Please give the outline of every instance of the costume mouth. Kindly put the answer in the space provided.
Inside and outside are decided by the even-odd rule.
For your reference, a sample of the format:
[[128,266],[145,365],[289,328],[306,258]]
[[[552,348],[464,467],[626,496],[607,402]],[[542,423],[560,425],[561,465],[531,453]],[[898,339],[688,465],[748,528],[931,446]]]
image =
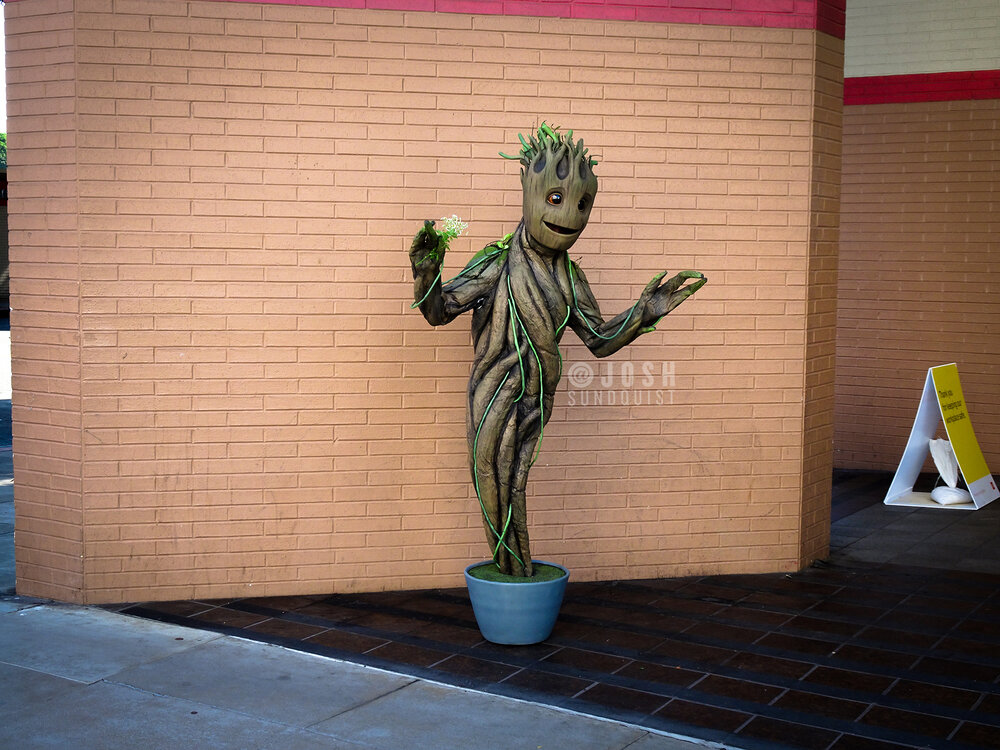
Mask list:
[[579,230],[561,226],[545,221],[543,223],[547,228],[556,233],[564,235],[570,235],[577,234]]

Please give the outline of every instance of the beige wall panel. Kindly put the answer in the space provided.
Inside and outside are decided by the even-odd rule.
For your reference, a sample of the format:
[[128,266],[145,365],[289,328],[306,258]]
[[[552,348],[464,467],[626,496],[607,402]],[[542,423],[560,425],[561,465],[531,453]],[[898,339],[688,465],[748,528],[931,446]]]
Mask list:
[[[695,267],[710,276],[710,285],[628,350],[598,363],[570,333],[562,343],[566,369],[585,364],[598,376],[586,389],[565,380],[528,488],[536,556],[568,564],[577,580],[794,569],[826,546],[818,499],[827,483],[832,282],[830,233],[836,154],[837,107],[827,101],[839,84],[839,44],[818,54],[816,32],[342,10],[255,3],[46,1],[8,5],[8,33],[35,39],[39,7],[68,14],[78,80],[69,80],[66,134],[32,135],[33,103],[48,92],[46,57],[25,55],[23,83],[12,88],[12,252],[19,268],[14,305],[19,510],[37,507],[28,534],[48,533],[58,507],[45,461],[58,461],[74,500],[84,576],[74,597],[93,602],[457,586],[463,567],[487,554],[465,458],[463,397],[471,354],[467,320],[434,330],[409,305],[412,295],[406,247],[422,220],[456,213],[472,223],[467,236],[455,241],[444,272],[456,273],[472,252],[514,228],[521,214],[517,165],[495,156],[541,120],[576,130],[600,159],[601,191],[585,237],[573,248],[608,314],[628,307],[654,273]],[[54,544],[25,551],[27,593],[43,591]],[[45,183],[59,148],[69,148],[67,182]],[[64,282],[47,277],[51,263],[67,263]],[[40,152],[13,166],[30,140]]]
[[846,108],[844,120],[844,166],[837,363],[835,463],[843,467],[894,470],[900,459],[915,416],[928,366],[957,362],[971,419],[988,464],[995,475],[1000,471],[1000,404],[996,397],[1000,377],[997,287],[1000,282],[1000,219],[996,216],[997,152],[1000,147],[1000,108],[995,100],[852,106]]

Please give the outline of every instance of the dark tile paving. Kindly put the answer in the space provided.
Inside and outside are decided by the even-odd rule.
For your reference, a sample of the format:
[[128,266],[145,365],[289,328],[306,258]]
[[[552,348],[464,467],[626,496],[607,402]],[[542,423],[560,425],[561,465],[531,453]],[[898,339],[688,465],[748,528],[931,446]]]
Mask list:
[[[833,750],[1000,748],[1000,572],[957,570],[866,561],[835,552],[831,559],[794,574],[712,576],[682,579],[570,584],[557,626],[547,643],[524,647],[502,647],[482,641],[464,589],[203,602],[148,603],[120,608],[125,613],[233,634],[484,691],[522,698],[750,750],[783,748]],[[863,474],[835,483],[835,518],[838,491],[856,511],[839,517],[861,529],[857,513],[880,501],[889,477]],[[920,521],[934,533],[942,524]]]

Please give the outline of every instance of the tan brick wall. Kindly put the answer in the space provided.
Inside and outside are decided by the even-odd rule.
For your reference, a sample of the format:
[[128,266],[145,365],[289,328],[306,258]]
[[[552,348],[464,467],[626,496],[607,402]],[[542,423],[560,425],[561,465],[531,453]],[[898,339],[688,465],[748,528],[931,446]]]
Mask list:
[[805,385],[806,397],[803,427],[803,496],[800,564],[804,566],[813,560],[827,556],[830,524],[834,413],[834,385],[836,345],[837,272],[839,231],[844,41],[820,34],[817,47],[813,130],[812,197],[806,345],[805,354]]
[[1000,281],[1000,219],[996,218],[997,151],[1000,146],[1000,109],[996,100],[903,104],[848,106],[844,119],[844,169],[837,366],[835,460],[838,466],[889,470],[897,467],[911,428],[928,366],[957,362],[975,431],[993,474],[1000,472],[1000,404],[996,397],[1000,374],[998,320],[1000,308],[995,292]]
[[[464,565],[487,554],[465,463],[463,395],[471,356],[467,319],[433,330],[409,306],[412,294],[405,248],[421,220],[455,213],[472,222],[468,236],[455,241],[445,271],[457,272],[470,253],[513,228],[521,215],[517,166],[495,156],[541,119],[577,130],[600,160],[601,191],[587,233],[574,249],[607,313],[626,308],[656,271],[698,268],[712,279],[698,296],[617,357],[597,363],[571,334],[564,340],[563,359],[613,369],[612,386],[573,390],[565,380],[528,488],[535,555],[571,566],[575,580],[794,569],[825,542],[815,523],[829,375],[829,225],[810,216],[830,198],[831,157],[816,142],[831,136],[835,109],[821,100],[835,83],[815,84],[817,33],[808,31],[343,10],[254,3],[76,0],[79,283],[79,341],[67,348],[78,358],[82,425],[85,577],[78,598],[101,601],[455,586]],[[14,349],[19,403],[50,398],[48,380],[28,376],[53,365],[62,348],[54,344]],[[36,335],[58,319],[38,290],[49,281],[21,278],[14,323]],[[46,402],[19,424],[21,461],[33,461],[55,407]],[[31,2],[8,6],[9,31],[29,35]],[[18,476],[20,502],[47,503],[42,486]],[[624,367],[655,372],[654,386],[625,385]],[[11,111],[44,94],[41,82],[18,89]],[[627,390],[641,405],[609,405],[606,390]],[[16,252],[31,258],[22,212]],[[11,129],[12,154],[27,125],[15,114]],[[45,572],[44,559],[22,578],[29,590]],[[821,66],[835,65],[837,51],[824,50]]]
[[78,245],[76,90],[73,36],[73,0],[43,0],[6,7],[17,20],[6,29],[8,121],[9,234],[11,269],[14,453],[16,517],[15,526],[18,591],[67,600],[80,600],[84,585],[81,471],[80,251]]

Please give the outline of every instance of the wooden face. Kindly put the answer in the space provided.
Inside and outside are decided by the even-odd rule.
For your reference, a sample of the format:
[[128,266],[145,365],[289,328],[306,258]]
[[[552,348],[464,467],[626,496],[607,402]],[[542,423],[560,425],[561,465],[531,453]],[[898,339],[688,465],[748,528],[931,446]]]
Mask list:
[[568,250],[586,227],[597,192],[597,179],[583,158],[575,158],[565,146],[554,152],[544,149],[522,173],[523,207],[523,218],[533,246],[553,254]]

